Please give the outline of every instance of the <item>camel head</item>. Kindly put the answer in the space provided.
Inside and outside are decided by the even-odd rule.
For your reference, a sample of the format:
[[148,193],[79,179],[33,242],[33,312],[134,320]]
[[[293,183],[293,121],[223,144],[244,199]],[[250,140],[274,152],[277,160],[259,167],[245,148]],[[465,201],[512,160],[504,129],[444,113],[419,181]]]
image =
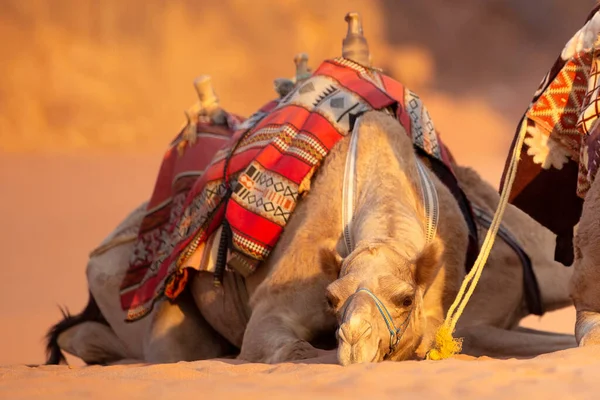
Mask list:
[[410,259],[390,240],[359,243],[355,250],[343,261],[336,255],[336,263],[340,264],[339,278],[328,286],[326,294],[329,306],[336,315],[338,322],[338,360],[342,365],[389,360],[404,360],[414,357],[415,351],[420,344],[427,324],[424,311],[423,301],[426,290],[430,286],[438,271],[441,260],[441,244],[435,241],[426,245],[416,258]]

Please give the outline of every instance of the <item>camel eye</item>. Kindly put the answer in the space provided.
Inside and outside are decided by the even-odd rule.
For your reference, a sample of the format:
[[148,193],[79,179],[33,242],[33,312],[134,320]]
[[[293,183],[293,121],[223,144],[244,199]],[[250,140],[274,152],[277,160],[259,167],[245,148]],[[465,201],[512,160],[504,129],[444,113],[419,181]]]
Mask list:
[[404,307],[410,307],[413,303],[412,299],[408,297],[404,299],[402,304],[403,304]]

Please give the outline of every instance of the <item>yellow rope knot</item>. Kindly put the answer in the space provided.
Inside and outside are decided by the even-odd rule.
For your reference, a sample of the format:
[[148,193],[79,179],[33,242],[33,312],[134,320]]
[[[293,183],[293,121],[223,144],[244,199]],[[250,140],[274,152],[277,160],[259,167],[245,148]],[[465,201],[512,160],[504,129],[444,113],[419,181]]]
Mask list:
[[508,169],[506,175],[506,179],[493,220],[482,244],[480,252],[471,270],[466,276],[453,303],[449,309],[444,321],[436,333],[435,346],[427,353],[426,360],[439,360],[446,359],[460,352],[462,348],[462,339],[456,339],[452,336],[457,323],[474,291],[492,248],[497,233],[500,227],[501,221],[508,202],[508,198],[515,178],[522,147],[527,130],[528,119],[524,116],[519,130]]
[[440,360],[449,358],[458,353],[462,350],[462,339],[457,339],[453,338],[451,329],[448,325],[444,324],[436,331],[435,343],[435,347],[428,352],[426,358],[428,360]]

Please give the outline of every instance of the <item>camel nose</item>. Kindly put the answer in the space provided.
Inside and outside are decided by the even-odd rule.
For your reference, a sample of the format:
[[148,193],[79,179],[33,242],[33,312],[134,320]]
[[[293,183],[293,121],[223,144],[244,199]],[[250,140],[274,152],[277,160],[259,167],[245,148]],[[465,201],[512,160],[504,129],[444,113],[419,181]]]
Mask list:
[[357,343],[362,339],[368,339],[371,335],[372,331],[372,327],[370,323],[362,319],[352,318],[345,322],[339,327],[338,332],[338,336],[341,341],[351,346],[355,345]]

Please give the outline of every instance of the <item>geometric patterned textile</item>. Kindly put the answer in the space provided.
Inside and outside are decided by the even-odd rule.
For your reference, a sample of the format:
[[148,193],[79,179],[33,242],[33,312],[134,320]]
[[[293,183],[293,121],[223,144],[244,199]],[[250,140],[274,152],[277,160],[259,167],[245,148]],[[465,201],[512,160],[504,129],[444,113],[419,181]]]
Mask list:
[[[138,286],[151,268],[153,260],[157,259],[164,242],[168,240],[170,226],[179,219],[182,213],[183,204],[191,188],[207,167],[215,153],[230,140],[236,126],[242,122],[244,118],[231,114],[226,114],[227,120],[227,125],[216,125],[209,121],[198,120],[189,122],[174,139],[165,153],[145,215],[141,223],[128,270],[121,285],[122,290],[132,292]],[[196,142],[192,144],[186,139],[186,133],[189,129],[196,132]]]
[[574,55],[570,60],[568,60],[550,84],[541,95],[531,106],[525,115],[534,122],[544,134],[561,143],[574,160],[578,160],[581,141],[581,134],[577,124],[587,90],[591,64],[591,55],[585,51]]
[[[337,58],[324,61],[308,79],[300,82],[287,96],[264,107],[239,125],[231,138],[213,157],[203,174],[197,176],[184,198],[180,199],[169,219],[168,229],[162,231],[160,237],[154,237],[151,250],[142,246],[138,248],[130,266],[130,273],[121,287],[121,306],[127,313],[127,321],[135,321],[150,312],[155,301],[165,296],[174,300],[186,286],[189,268],[198,268],[196,261],[211,251],[210,243],[219,229],[231,229],[227,266],[248,277],[271,253],[296,206],[301,195],[308,191],[312,177],[335,144],[350,133],[355,119],[360,114],[369,110],[387,110],[395,115],[411,137],[416,147],[449,168],[448,156],[419,97],[397,82],[373,69],[368,69],[347,59]],[[151,257],[145,258],[147,252],[151,252]]]
[[[596,175],[600,158],[600,128],[597,123],[600,112],[599,96],[600,88],[599,71],[600,49],[600,5],[596,5],[588,16],[583,26],[568,42],[552,67],[542,81],[520,123],[512,145],[514,147],[522,123],[527,125],[527,131],[516,176],[509,199],[510,202],[527,213],[540,223],[557,234],[557,244],[555,258],[569,266],[573,259],[572,239],[574,225],[578,222],[584,197]],[[506,174],[511,158],[506,163],[504,174]],[[502,177],[501,188],[505,183]]]

